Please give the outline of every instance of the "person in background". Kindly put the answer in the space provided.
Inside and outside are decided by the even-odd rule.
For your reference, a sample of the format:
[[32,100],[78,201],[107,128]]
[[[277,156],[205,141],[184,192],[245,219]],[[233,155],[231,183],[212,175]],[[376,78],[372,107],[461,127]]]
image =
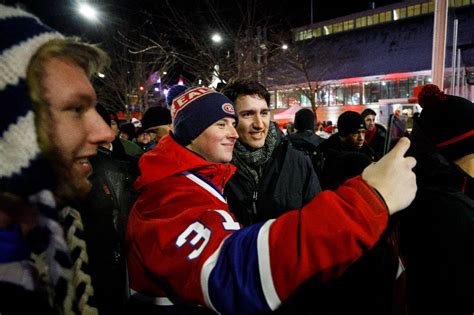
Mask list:
[[125,123],[120,126],[119,129],[120,131],[119,136],[120,138],[126,140],[131,141],[135,138],[136,130],[135,126],[133,123],[129,122],[130,123]]
[[322,169],[317,173],[322,175],[320,177],[321,184],[323,189],[335,189],[346,180],[360,174],[366,166],[375,160],[375,155],[372,149],[364,142],[366,130],[365,122],[359,113],[352,111],[346,111],[339,116],[337,124],[338,132],[322,143],[318,147],[318,153],[320,158],[324,159],[324,163],[320,163]]
[[168,134],[171,129],[171,117],[170,110],[166,108],[157,106],[148,108],[144,114],[142,120],[142,125],[141,130],[149,133],[154,143],[158,143],[162,137]]
[[412,200],[416,192],[415,179],[411,168],[417,163],[412,157],[404,158],[410,140],[404,139],[380,161],[367,167],[362,175],[348,181],[336,191],[325,191],[318,195],[300,210],[288,212],[280,217],[242,228],[234,218],[222,190],[236,169],[231,163],[233,148],[239,136],[234,126],[239,124],[240,115],[236,115],[232,102],[227,97],[208,88],[196,87],[175,98],[172,107],[173,131],[162,139],[154,150],[144,154],[140,161],[141,175],[135,185],[141,193],[130,214],[127,233],[130,286],[132,290],[131,309],[138,314],[149,312],[176,314],[209,314],[216,312],[227,314],[252,314],[273,311],[310,277],[315,277],[321,285],[337,277],[354,261],[372,247],[386,227],[388,216],[406,207]]
[[474,310],[474,134],[474,104],[466,99],[457,96],[445,95],[436,85],[428,84],[422,88],[418,97],[420,106],[423,108],[419,117],[415,122],[411,136],[412,142],[409,154],[417,158],[418,163],[415,169],[419,189],[414,201],[406,212],[399,219],[399,236],[401,253],[405,264],[407,304],[409,314],[471,314]]
[[156,142],[153,139],[151,134],[143,129],[144,128],[138,128],[136,135],[137,133],[137,135],[135,139],[135,143],[144,151],[142,152],[147,152],[151,150],[156,146]]
[[361,114],[361,115],[365,122],[366,128],[365,142],[372,148],[375,154],[375,159],[377,160],[383,156],[385,144],[386,130],[382,125],[375,123],[376,113],[373,109],[367,108]]
[[101,147],[105,149],[101,151],[106,150],[108,154],[119,160],[131,162],[133,164],[138,165],[138,160],[143,153],[143,150],[135,143],[119,136],[121,132],[119,129],[115,130],[116,122],[117,117],[115,113],[108,112],[106,108],[102,105],[99,102],[96,107],[97,111],[103,119],[111,128],[116,136],[114,140],[110,143],[104,143]]
[[292,142],[294,146],[300,150],[310,152],[314,152],[318,145],[325,140],[319,136],[315,134],[315,123],[317,119],[316,114],[310,109],[305,108],[298,111],[295,115],[295,120],[294,125],[297,132],[289,136],[290,141]]
[[20,9],[6,6],[0,4],[0,83],[0,96],[5,104],[0,123],[0,313],[97,314],[93,298],[94,290],[87,270],[88,254],[84,240],[83,225],[79,212],[72,206],[77,199],[86,196],[92,186],[88,178],[92,170],[89,159],[97,153],[98,146],[112,141],[115,135],[95,110],[96,94],[89,79],[110,61],[105,53],[97,47],[86,44],[74,38],[66,38],[42,23],[35,16]]
[[315,134],[315,126],[316,116],[314,112],[310,109],[305,108],[298,111],[295,115],[295,123],[296,133],[288,136],[288,139],[295,148],[305,153],[311,160],[313,167],[319,178],[320,174],[321,167],[321,160],[318,155],[317,147],[325,140],[319,136]]

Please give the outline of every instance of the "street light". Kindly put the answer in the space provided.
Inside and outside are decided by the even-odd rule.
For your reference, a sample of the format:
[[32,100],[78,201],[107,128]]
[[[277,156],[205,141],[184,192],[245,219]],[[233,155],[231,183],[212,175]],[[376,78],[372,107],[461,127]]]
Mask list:
[[213,42],[218,43],[222,42],[222,38],[220,34],[216,33],[214,34],[213,34],[211,38]]
[[287,50],[288,49],[288,45],[286,44],[284,44],[280,47],[284,50]]
[[98,20],[98,16],[99,14],[97,10],[89,4],[84,2],[79,4],[78,9],[79,13],[89,20],[96,21]]

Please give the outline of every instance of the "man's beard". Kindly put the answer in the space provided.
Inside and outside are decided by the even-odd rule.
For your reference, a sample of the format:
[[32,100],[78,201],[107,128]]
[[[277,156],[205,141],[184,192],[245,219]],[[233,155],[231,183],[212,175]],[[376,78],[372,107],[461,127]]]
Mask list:
[[91,183],[83,177],[85,175],[75,173],[72,159],[69,159],[62,154],[60,148],[53,145],[45,155],[49,162],[53,170],[56,180],[53,191],[59,205],[65,205],[71,202],[71,201],[84,199],[90,191],[92,187]]

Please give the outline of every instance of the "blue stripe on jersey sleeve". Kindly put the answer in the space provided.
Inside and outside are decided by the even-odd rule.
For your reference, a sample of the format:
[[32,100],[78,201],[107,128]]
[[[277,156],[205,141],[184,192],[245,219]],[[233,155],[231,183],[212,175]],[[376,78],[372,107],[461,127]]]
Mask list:
[[266,312],[271,310],[267,303],[263,293],[259,271],[257,247],[257,238],[263,223],[253,225],[235,232],[226,240],[222,246],[219,258],[213,270],[210,275],[208,285],[210,298],[214,306],[218,311],[226,314],[245,313]]

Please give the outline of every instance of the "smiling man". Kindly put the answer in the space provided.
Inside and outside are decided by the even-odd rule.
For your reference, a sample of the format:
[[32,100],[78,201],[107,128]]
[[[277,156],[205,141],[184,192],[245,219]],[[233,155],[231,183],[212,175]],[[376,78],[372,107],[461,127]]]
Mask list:
[[0,93],[4,106],[0,123],[0,290],[2,297],[0,304],[0,313],[58,313],[62,314],[81,313],[95,314],[97,310],[90,305],[93,292],[90,276],[84,270],[88,260],[86,249],[82,237],[83,227],[79,213],[69,206],[74,199],[85,196],[92,186],[87,177],[93,172],[88,158],[96,154],[98,146],[113,140],[114,134],[95,110],[96,95],[89,79],[109,61],[106,54],[100,49],[71,38],[65,38],[39,21],[36,17],[19,9],[0,5],[0,78]]
[[234,150],[234,157],[232,163],[237,167],[237,171],[226,187],[226,193],[231,209],[242,224],[246,225],[277,217],[287,211],[300,208],[320,192],[319,181],[309,158],[303,153],[294,148],[290,142],[286,140],[276,125],[271,122],[271,113],[269,108],[270,96],[266,88],[258,82],[249,80],[239,80],[226,86],[223,91],[235,104],[239,119],[237,130],[239,137]]
[[[127,256],[131,292],[130,313],[149,314],[261,314],[277,309],[300,286],[313,275],[319,286],[336,277],[365,251],[371,248],[385,228],[389,214],[401,209],[413,198],[415,191],[413,174],[410,170],[415,162],[412,158],[402,158],[409,144],[407,139],[378,164],[367,167],[363,177],[354,178],[337,191],[322,192],[300,210],[290,211],[276,219],[244,227],[235,219],[222,190],[235,171],[235,167],[231,164],[233,148],[238,142],[238,134],[235,127],[245,115],[235,113],[232,102],[227,97],[208,88],[195,87],[175,98],[172,104],[173,131],[161,139],[156,148],[144,154],[140,160],[140,175],[135,184],[140,194],[129,216],[127,231]],[[247,128],[252,143],[263,143],[261,133],[266,134],[257,122]],[[258,113],[268,114],[267,108],[261,103]]]

